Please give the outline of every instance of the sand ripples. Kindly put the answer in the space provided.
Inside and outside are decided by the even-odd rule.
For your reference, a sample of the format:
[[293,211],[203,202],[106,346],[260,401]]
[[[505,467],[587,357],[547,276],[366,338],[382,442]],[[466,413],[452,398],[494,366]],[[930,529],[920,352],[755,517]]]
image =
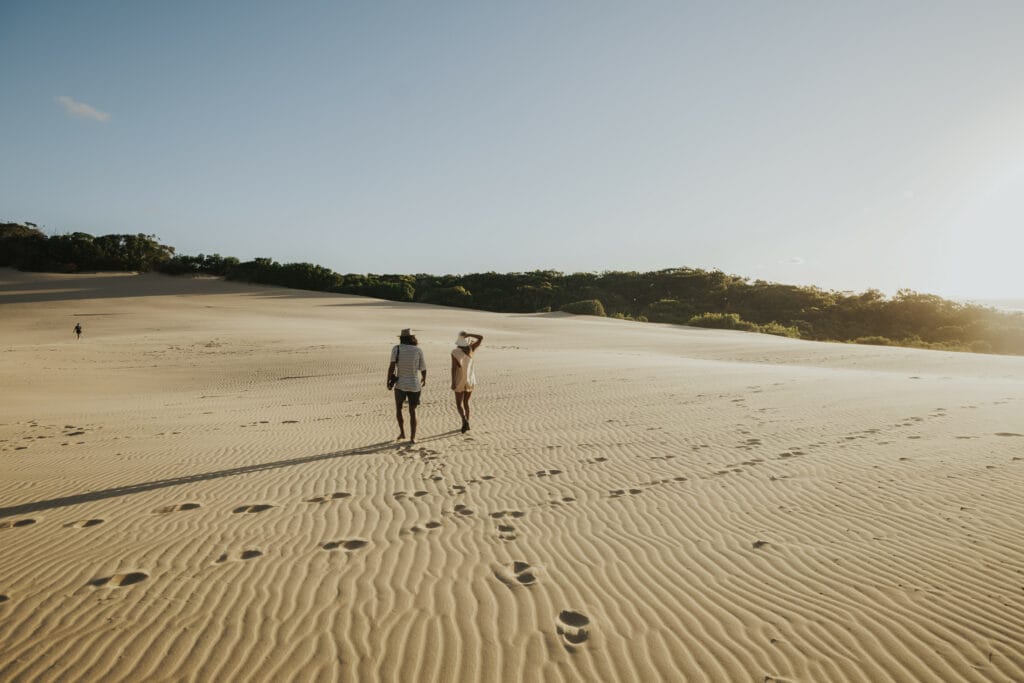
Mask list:
[[[39,368],[37,392],[6,402],[0,440],[0,680],[732,680],[795,681],[1024,680],[1020,485],[1024,482],[1024,453],[1018,453],[1024,369],[1018,361],[796,343],[747,335],[602,321],[500,315],[415,307],[366,309],[358,299],[316,296],[285,300],[211,293],[148,307],[130,299],[109,305],[155,328],[188,320],[181,340],[129,335],[76,361],[98,396],[94,403],[49,401],[58,376]],[[432,375],[421,411],[420,444],[394,444],[393,406],[380,378],[393,327],[422,327]],[[447,346],[430,339],[469,318],[497,343],[483,349],[472,431],[463,436],[444,379]],[[3,371],[23,374],[33,367],[23,346],[18,366]],[[36,365],[55,353],[51,344],[38,346]]]

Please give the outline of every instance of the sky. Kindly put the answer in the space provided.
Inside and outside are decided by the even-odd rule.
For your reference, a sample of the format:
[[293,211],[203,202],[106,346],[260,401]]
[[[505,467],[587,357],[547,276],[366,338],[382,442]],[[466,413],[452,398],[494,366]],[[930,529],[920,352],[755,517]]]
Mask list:
[[34,222],[50,233],[148,233],[186,254],[210,253],[318,263],[343,273],[457,273],[551,269],[567,272],[701,267],[765,280],[846,290],[907,288],[951,297],[1024,298],[1024,14],[1022,2],[601,2],[263,2],[0,1],[0,221]]

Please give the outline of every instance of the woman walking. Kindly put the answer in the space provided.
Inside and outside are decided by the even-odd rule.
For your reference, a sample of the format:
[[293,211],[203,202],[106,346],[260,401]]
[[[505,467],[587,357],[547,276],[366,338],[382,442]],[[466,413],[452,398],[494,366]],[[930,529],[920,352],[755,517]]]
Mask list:
[[451,353],[452,361],[451,366],[452,382],[451,387],[455,394],[456,406],[462,421],[461,431],[465,434],[470,428],[470,398],[476,382],[474,367],[474,352],[481,344],[483,339],[482,335],[461,331],[456,341],[456,347]]

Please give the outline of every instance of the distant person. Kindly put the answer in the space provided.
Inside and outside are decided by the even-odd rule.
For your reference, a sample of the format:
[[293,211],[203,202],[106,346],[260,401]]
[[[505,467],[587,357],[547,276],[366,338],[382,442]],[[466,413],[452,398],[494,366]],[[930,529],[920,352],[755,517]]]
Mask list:
[[82,327],[80,323],[76,323],[75,327],[74,328],[74,332],[76,335],[76,339],[80,339],[82,332]]
[[394,389],[396,416],[400,430],[398,441],[406,438],[403,417],[403,405],[408,398],[410,418],[410,443],[415,443],[417,428],[416,410],[420,402],[421,389],[425,385],[427,373],[423,351],[418,348],[418,341],[409,328],[404,328],[399,336],[400,344],[392,347],[388,372],[387,385],[389,389]]
[[451,368],[452,382],[451,387],[455,394],[456,406],[462,421],[461,431],[464,433],[470,430],[470,398],[476,383],[473,355],[475,351],[481,344],[483,340],[482,335],[462,331],[457,338],[456,347],[451,353]]

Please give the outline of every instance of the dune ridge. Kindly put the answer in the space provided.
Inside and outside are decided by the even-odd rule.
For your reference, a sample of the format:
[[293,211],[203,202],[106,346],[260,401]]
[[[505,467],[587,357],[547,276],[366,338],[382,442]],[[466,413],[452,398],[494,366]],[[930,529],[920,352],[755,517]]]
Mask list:
[[[0,680],[467,680],[1024,681],[1023,550],[1024,417],[1024,359],[806,342],[760,335],[548,314],[508,315],[154,275],[47,275],[0,271]],[[418,445],[396,443],[392,403],[382,384],[388,350],[406,325],[418,330],[429,367]],[[460,328],[482,332],[472,430],[462,436],[448,386],[447,355]],[[77,320],[86,328],[81,342],[70,333]]]

